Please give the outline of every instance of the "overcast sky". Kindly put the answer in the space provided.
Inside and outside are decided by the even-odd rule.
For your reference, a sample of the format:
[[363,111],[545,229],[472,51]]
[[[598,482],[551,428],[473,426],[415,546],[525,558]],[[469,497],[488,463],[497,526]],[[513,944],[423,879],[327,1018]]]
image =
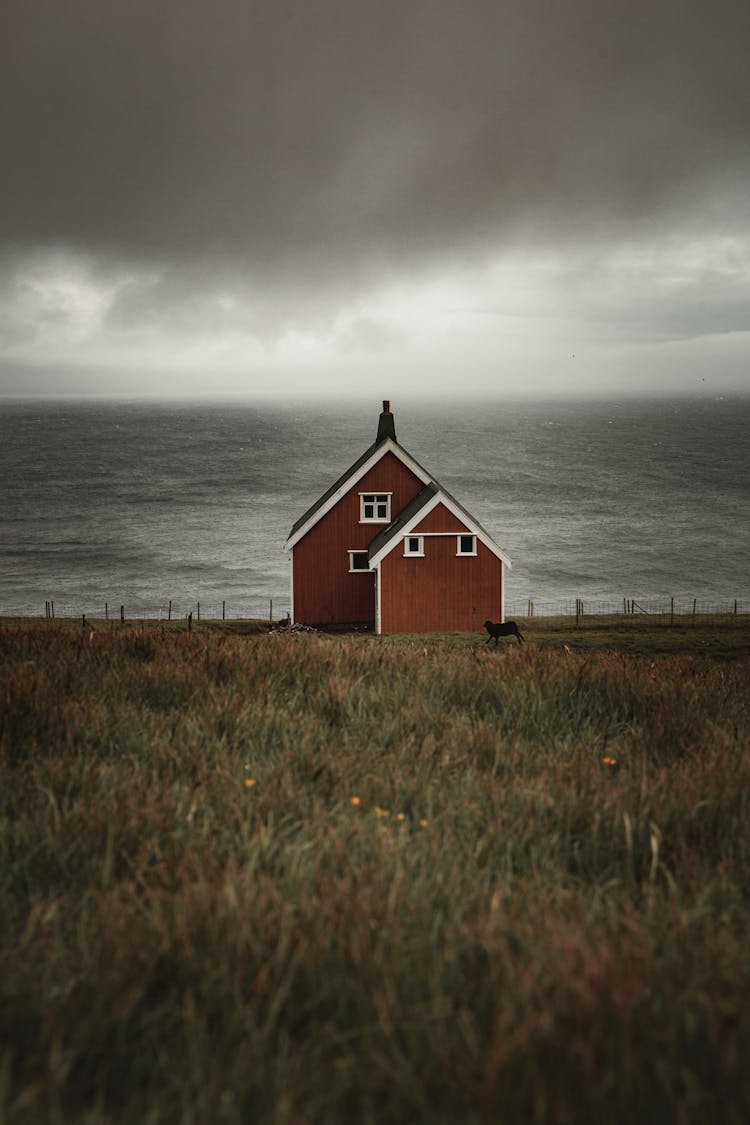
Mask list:
[[728,392],[750,388],[750,4],[743,0],[214,0],[4,0],[0,17],[0,393],[291,393],[344,390],[385,397],[428,389],[461,393]]

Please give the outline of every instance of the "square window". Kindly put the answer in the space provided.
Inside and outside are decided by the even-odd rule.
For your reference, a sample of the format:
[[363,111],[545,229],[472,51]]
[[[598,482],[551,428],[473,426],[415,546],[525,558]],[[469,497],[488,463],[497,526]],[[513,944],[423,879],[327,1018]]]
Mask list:
[[368,551],[361,551],[349,550],[349,572],[369,572]]
[[391,494],[360,493],[360,522],[383,523],[389,523],[391,519]]
[[404,556],[415,556],[424,557],[424,536],[406,536],[404,540]]
[[457,555],[477,555],[476,542],[476,536],[472,535],[458,535],[457,550]]

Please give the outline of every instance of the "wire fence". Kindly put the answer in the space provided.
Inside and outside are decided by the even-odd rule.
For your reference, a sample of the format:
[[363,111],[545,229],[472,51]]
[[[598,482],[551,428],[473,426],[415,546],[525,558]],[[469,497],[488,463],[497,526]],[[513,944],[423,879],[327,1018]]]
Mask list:
[[48,599],[37,611],[30,605],[10,607],[0,605],[0,617],[10,618],[25,617],[39,617],[59,619],[84,618],[88,620],[131,621],[137,620],[176,621],[190,619],[195,622],[203,620],[247,620],[277,622],[286,619],[290,611],[289,595],[277,598],[249,600],[245,602],[223,600],[207,602],[195,600],[168,600],[145,604],[118,599],[114,601],[75,603]]
[[659,599],[646,599],[624,598],[618,601],[611,600],[574,598],[554,601],[517,600],[505,606],[505,618],[521,617],[528,618],[570,617],[579,620],[586,617],[652,617],[654,621],[666,619],[672,621],[679,619],[683,623],[690,620],[745,615],[750,613],[750,602],[732,598],[720,601],[686,597],[680,598],[670,597]]
[[[196,622],[213,620],[281,622],[287,619],[291,609],[289,595],[276,598],[233,601],[167,600],[145,604],[118,599],[98,603],[92,600],[82,603],[48,600],[37,608],[29,603],[19,606],[0,606],[0,617],[80,619],[119,621],[149,620],[168,621],[191,620]],[[505,618],[574,618],[579,622],[587,617],[649,617],[654,620],[686,623],[693,619],[739,617],[750,613],[750,601],[731,598],[720,601],[683,597],[679,598],[647,599],[624,598],[617,600],[571,598],[551,601],[515,600],[505,604]]]

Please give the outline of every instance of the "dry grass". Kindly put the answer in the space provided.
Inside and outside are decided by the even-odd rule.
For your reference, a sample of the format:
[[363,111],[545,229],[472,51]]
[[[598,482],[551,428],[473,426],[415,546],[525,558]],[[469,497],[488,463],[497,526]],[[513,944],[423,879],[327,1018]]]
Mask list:
[[750,662],[694,656],[594,651],[584,654],[534,643],[497,651],[466,638],[402,639],[253,636],[44,624],[6,625],[0,632],[0,1118],[9,1122],[470,1121],[745,1122],[750,1116],[750,968],[746,940],[750,909]]

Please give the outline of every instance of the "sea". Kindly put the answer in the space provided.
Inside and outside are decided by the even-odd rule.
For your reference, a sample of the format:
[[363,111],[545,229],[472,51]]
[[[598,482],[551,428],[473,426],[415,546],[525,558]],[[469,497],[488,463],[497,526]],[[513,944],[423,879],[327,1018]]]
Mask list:
[[[290,607],[290,565],[284,546],[292,524],[376,438],[380,400],[330,397],[309,399],[119,400],[108,399],[0,400],[0,615],[110,616],[177,617],[199,610],[203,617],[284,617]],[[478,520],[512,560],[506,588],[506,614],[570,612],[579,598],[588,611],[611,612],[634,604],[650,612],[670,602],[704,611],[750,611],[750,396],[710,398],[504,401],[406,399],[392,402],[398,441]]]

